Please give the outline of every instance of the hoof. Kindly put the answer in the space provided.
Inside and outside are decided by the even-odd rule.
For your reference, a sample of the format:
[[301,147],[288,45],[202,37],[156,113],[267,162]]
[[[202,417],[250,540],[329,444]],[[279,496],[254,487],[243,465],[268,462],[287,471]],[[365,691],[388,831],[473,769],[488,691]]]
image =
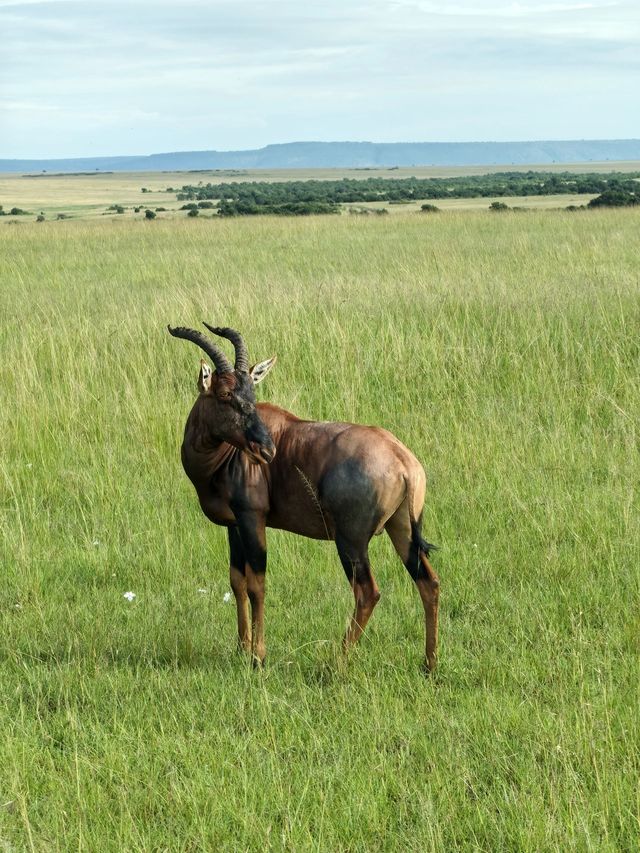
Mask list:
[[430,662],[427,660],[424,661],[422,666],[423,674],[428,677],[430,676],[433,677],[437,668],[437,662],[434,658],[434,660]]

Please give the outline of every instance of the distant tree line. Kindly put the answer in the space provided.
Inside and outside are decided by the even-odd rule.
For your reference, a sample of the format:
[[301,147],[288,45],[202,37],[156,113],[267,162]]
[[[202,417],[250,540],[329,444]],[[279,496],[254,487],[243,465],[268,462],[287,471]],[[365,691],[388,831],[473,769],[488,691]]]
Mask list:
[[253,198],[249,197],[235,200],[225,199],[218,203],[218,215],[223,216],[254,215],[283,215],[287,216],[321,214],[332,214],[340,212],[340,206],[336,202],[317,200],[295,200],[270,202],[261,197]]
[[191,202],[216,201],[220,216],[267,214],[295,215],[317,213],[337,213],[341,204],[371,202],[397,203],[434,199],[579,194],[625,193],[635,197],[640,172],[626,173],[593,173],[577,174],[569,172],[556,173],[527,171],[523,172],[507,172],[446,178],[380,178],[267,182],[243,182],[214,184],[184,185],[177,192],[177,200]]
[[18,216],[29,215],[29,211],[27,211],[17,207],[13,207],[8,211],[3,210],[3,205],[0,204],[0,216],[7,216],[5,215]]

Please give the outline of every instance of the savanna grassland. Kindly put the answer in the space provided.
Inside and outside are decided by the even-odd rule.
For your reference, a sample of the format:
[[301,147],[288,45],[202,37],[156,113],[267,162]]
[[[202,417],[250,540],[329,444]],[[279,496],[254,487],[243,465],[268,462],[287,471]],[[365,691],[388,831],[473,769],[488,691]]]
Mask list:
[[[0,849],[109,851],[284,850],[355,851],[636,851],[640,837],[639,611],[640,210],[505,214],[447,212],[440,215],[212,220],[47,222],[0,227],[1,514],[0,667]],[[179,463],[180,434],[195,393],[199,352],[168,336],[166,323],[198,326],[201,319],[241,328],[256,360],[277,353],[280,360],[258,394],[306,417],[376,423],[392,429],[422,459],[430,479],[423,532],[441,547],[434,560],[442,581],[440,667],[435,678],[422,676],[423,620],[419,597],[385,536],[372,541],[372,563],[383,596],[359,647],[345,660],[339,644],[353,600],[332,545],[271,531],[267,586],[267,667],[257,672],[235,650],[235,607],[223,599],[228,589],[226,534],[206,521]]]
[[[186,214],[171,188],[177,189],[187,184],[264,182],[275,183],[305,180],[332,181],[344,179],[359,180],[383,178],[393,181],[409,177],[442,179],[509,171],[515,173],[533,170],[549,173],[570,171],[577,176],[590,172],[607,173],[615,172],[622,178],[638,169],[636,161],[612,161],[607,163],[551,164],[536,167],[511,165],[472,167],[420,167],[349,169],[216,170],[189,172],[72,173],[0,174],[0,201],[7,216],[14,207],[26,211],[25,216],[2,218],[0,224],[6,224],[12,219],[19,222],[33,221],[38,214],[49,220],[61,216],[84,221],[97,218],[103,222],[111,218],[142,219],[147,208],[156,212],[159,219],[185,218]],[[493,195],[489,192],[474,198],[441,198],[436,203],[443,209],[466,210],[486,210],[493,200],[527,208],[564,208],[570,205],[585,205],[596,193],[519,196]],[[420,210],[420,200],[397,206],[376,202],[366,205],[372,212],[385,207],[388,213],[397,214]],[[215,216],[215,211],[202,211],[203,216]],[[124,208],[120,214],[114,208],[118,205]]]

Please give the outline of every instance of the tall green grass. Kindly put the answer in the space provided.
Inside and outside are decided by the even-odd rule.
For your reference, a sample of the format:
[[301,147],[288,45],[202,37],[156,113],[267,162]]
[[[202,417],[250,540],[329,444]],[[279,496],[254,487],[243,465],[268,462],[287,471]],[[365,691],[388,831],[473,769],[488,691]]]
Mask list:
[[[639,564],[640,260],[637,211],[574,215],[551,212],[503,216],[479,214],[261,221],[49,223],[0,229],[1,514],[0,653],[0,849],[115,851],[274,850],[546,850],[633,851],[639,842]],[[182,427],[194,397],[199,353],[165,333],[166,323],[199,325],[200,319],[240,327],[256,360],[277,353],[280,360],[259,394],[303,416],[383,424],[422,459],[429,477],[424,534],[442,547],[435,560],[442,579],[440,670],[435,678],[422,677],[423,619],[419,597],[385,537],[371,542],[372,563],[383,597],[357,650],[345,661],[338,644],[353,602],[333,546],[270,531],[267,601],[267,668],[255,673],[235,650],[235,607],[222,599],[228,588],[225,532],[207,523],[178,462]]]

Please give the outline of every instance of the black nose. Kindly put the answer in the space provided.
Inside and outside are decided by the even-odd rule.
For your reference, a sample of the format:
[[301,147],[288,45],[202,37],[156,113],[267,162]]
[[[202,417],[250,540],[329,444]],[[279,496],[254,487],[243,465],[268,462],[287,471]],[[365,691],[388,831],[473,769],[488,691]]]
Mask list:
[[263,446],[272,447],[273,443],[270,435],[266,427],[259,417],[256,416],[250,420],[246,433],[248,441],[257,443]]

